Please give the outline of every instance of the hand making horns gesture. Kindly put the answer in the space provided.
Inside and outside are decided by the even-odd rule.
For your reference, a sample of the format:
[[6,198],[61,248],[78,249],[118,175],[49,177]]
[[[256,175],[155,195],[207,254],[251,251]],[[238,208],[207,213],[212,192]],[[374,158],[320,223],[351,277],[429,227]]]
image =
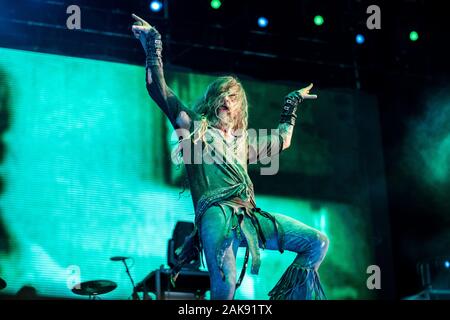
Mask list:
[[312,82],[311,84],[306,87],[296,91],[301,95],[302,99],[317,99],[317,95],[313,94],[309,94],[309,92],[313,86]]
[[136,20],[133,24],[132,29],[132,31],[135,37],[138,38],[140,37],[141,33],[148,34],[153,27],[147,22],[138,16],[134,14],[132,14],[132,18]]

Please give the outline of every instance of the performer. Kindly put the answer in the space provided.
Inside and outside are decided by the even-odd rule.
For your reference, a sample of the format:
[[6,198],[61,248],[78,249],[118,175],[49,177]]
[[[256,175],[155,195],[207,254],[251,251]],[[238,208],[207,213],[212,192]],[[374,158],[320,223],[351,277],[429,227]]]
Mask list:
[[[203,250],[211,280],[211,299],[233,299],[245,273],[249,252],[252,258],[251,273],[257,274],[261,263],[259,249],[279,250],[282,254],[284,250],[296,252],[297,256],[274,287],[269,293],[270,299],[282,299],[297,300],[326,298],[318,274],[318,269],[328,249],[329,240],[324,234],[288,216],[267,212],[257,207],[254,198],[253,184],[247,172],[247,165],[262,158],[273,157],[289,147],[297,116],[297,107],[305,99],[317,99],[316,95],[308,94],[313,85],[290,93],[284,99],[278,128],[279,134],[269,134],[255,138],[247,133],[247,101],[245,91],[239,80],[231,76],[219,77],[209,85],[204,95],[192,109],[186,107],[166,84],[163,71],[161,34],[147,22],[133,14],[135,21],[131,29],[143,46],[146,56],[146,86],[150,96],[167,116],[179,136],[179,146],[177,150],[181,153],[185,164],[195,211],[195,229],[177,252],[180,263],[174,269],[174,280],[183,265],[200,257]],[[239,246],[246,247],[246,261],[237,282],[236,255]]]

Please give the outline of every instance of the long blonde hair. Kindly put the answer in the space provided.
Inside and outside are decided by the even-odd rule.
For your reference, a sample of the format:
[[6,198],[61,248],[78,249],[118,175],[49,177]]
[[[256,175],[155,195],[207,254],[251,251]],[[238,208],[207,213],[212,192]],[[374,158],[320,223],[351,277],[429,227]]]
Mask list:
[[221,120],[217,114],[218,108],[222,106],[225,98],[232,87],[238,87],[237,93],[238,113],[230,129],[234,132],[245,131],[248,125],[248,104],[245,91],[239,80],[233,76],[222,76],[219,77],[209,85],[204,95],[194,106],[194,111],[202,116],[200,126],[194,131],[194,141],[203,140],[206,131],[209,125],[213,126],[217,126]]
[[[220,76],[208,86],[204,95],[194,104],[193,109],[197,114],[201,115],[201,122],[188,137],[182,139],[193,139],[194,144],[201,140],[205,142],[205,134],[209,126],[216,126],[221,121],[217,114],[218,108],[223,105],[225,96],[232,87],[237,87],[237,100],[239,107],[239,111],[231,128],[233,132],[237,132],[241,131],[245,136],[247,135],[248,119],[248,104],[245,91],[239,80],[233,76]],[[174,152],[178,155],[179,163],[178,169],[181,165],[182,153],[182,140],[178,140],[178,147]],[[179,198],[185,190],[187,185],[187,176],[183,184],[183,189],[179,194]],[[207,144],[205,148],[209,148]]]
[[232,87],[237,87],[236,95],[237,94],[236,100],[239,107],[238,112],[230,129],[237,135],[247,135],[248,117],[248,104],[245,91],[239,80],[233,76],[220,76],[208,86],[204,95],[194,104],[193,109],[197,114],[201,115],[201,119],[200,124],[195,124],[194,130],[187,136],[177,142],[178,146],[174,151],[175,156],[179,165],[181,165],[183,141],[191,140],[195,143],[202,141],[206,144],[205,148],[208,149],[208,145],[206,142],[206,132],[209,126],[218,126],[221,120],[218,116],[217,111],[224,103],[224,99],[227,95]]

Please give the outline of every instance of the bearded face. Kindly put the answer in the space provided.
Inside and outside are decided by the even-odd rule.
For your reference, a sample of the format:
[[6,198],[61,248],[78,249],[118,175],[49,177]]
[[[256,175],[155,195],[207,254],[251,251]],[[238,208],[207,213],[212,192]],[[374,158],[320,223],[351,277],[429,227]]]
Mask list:
[[220,103],[216,110],[216,115],[219,121],[217,126],[224,130],[229,130],[235,127],[236,123],[239,119],[241,105],[241,101],[239,99],[239,92],[240,88],[237,86],[232,86],[224,93]]
[[214,127],[227,131],[237,130],[238,131],[247,129],[248,106],[245,92],[240,82],[235,77],[229,76],[224,76],[218,78],[209,85],[203,97],[195,105],[194,110],[199,114],[205,116],[209,124]]

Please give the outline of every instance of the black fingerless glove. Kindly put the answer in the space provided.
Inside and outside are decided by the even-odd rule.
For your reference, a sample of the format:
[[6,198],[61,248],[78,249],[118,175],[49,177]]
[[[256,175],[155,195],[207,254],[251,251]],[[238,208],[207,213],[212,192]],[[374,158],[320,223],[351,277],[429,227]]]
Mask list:
[[303,100],[303,99],[298,91],[294,91],[290,93],[285,97],[284,105],[280,116],[280,123],[287,123],[291,125],[295,125],[296,120],[297,116],[296,111],[297,111],[297,107]]
[[157,65],[162,65],[162,57],[161,53],[162,51],[162,45],[161,36],[159,32],[153,27],[152,27],[146,35],[145,47],[146,57],[146,67]]

